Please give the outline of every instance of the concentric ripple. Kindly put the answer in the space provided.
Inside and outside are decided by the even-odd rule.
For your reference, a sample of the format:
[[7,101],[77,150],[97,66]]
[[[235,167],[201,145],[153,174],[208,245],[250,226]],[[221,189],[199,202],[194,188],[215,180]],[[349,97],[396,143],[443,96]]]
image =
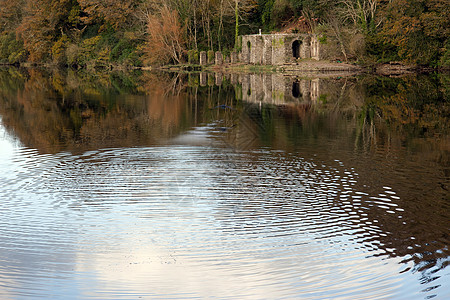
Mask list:
[[438,240],[434,252],[441,251],[441,257],[430,263],[425,254],[422,261],[417,255],[400,255],[386,241],[392,239],[392,233],[385,230],[383,217],[393,215],[400,220],[404,211],[395,190],[387,186],[377,195],[361,188],[359,172],[337,160],[322,161],[280,151],[264,150],[249,152],[235,152],[229,149],[204,146],[171,145],[162,147],[105,149],[77,155],[62,153],[55,155],[42,155],[31,149],[13,147],[0,162],[4,171],[0,176],[0,297],[5,298],[120,298],[133,299],[141,297],[188,298],[192,297],[243,298],[361,299],[420,298],[437,295],[446,277],[445,267],[448,263],[447,250]]

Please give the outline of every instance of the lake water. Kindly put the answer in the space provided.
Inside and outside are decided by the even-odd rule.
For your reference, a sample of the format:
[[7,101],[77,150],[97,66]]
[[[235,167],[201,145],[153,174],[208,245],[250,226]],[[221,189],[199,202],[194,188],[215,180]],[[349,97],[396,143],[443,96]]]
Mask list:
[[365,76],[320,78],[273,75],[242,75],[143,73],[103,73],[95,74],[30,69],[0,68],[0,299],[56,298],[79,299],[217,298],[252,299],[294,298],[313,299],[450,299],[449,241],[450,217],[450,141],[449,130],[450,100],[449,77],[444,75],[414,76],[395,78]]

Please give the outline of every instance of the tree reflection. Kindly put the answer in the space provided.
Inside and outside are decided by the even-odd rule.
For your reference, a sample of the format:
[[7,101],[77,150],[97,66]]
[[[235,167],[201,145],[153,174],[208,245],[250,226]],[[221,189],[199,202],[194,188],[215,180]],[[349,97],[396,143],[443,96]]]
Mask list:
[[171,137],[190,125],[191,121],[186,98],[181,92],[175,94],[169,93],[167,88],[172,82],[172,78],[151,74],[130,76],[120,73],[101,73],[97,74],[77,73],[70,71],[51,71],[34,69],[20,70],[11,68],[2,70],[0,74],[1,89],[0,94],[0,110],[4,126],[15,133],[25,146],[37,149],[42,152],[55,153],[61,151],[83,151],[105,147],[117,147],[156,144],[159,140]]

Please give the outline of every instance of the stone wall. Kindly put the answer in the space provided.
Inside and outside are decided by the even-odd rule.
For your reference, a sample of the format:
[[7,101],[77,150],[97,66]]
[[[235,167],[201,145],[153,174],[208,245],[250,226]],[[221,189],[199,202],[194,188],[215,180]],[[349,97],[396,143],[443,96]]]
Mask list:
[[319,42],[317,36],[306,34],[271,34],[261,35],[251,35],[241,36],[242,42],[242,47],[239,53],[232,52],[230,57],[224,57],[220,51],[215,52],[209,51],[200,51],[200,65],[206,65],[212,63],[219,65],[226,63],[241,63],[261,65],[280,65],[297,63],[299,59],[306,59],[311,58],[317,60],[327,57],[327,49],[330,47],[322,47]]
[[272,61],[273,65],[281,65],[285,63],[286,63],[286,50],[287,52],[285,37],[282,35],[272,35],[271,38],[271,49],[267,49],[267,51],[271,51],[272,53]]
[[248,35],[242,36],[242,49],[239,56],[242,63],[269,65],[281,65],[289,63],[296,63],[298,59],[312,58],[317,60],[320,59],[319,43],[317,36],[308,34],[269,34],[262,35]]

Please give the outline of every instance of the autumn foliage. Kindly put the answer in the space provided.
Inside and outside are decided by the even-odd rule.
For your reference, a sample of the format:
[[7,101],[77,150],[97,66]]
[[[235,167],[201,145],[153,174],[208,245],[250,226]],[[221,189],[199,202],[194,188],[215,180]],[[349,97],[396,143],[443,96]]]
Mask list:
[[380,34],[384,42],[392,44],[396,47],[398,56],[402,59],[412,62],[427,64],[437,61],[445,52],[444,46],[450,35],[450,6],[448,0],[430,0],[426,1],[420,0],[395,0],[387,5],[385,13],[387,17]]
[[84,12],[82,19],[86,24],[98,23],[100,19],[115,29],[122,29],[132,25],[132,18],[137,8],[142,1],[138,0],[78,0],[79,4]]
[[148,26],[147,24],[148,36],[144,51],[146,55],[146,61],[150,64],[157,64],[166,63],[172,61],[177,63],[181,63],[183,59],[183,55],[185,51],[185,29],[181,26],[177,12],[171,9],[167,6],[162,6],[157,13],[148,15]]
[[51,63],[79,68],[122,66],[140,66],[147,64],[180,63],[185,59],[188,50],[201,51],[228,51],[234,48],[239,48],[237,35],[255,33],[261,29],[263,33],[278,32],[289,27],[293,32],[308,31],[321,35],[322,43],[334,43],[343,58],[376,63],[395,60],[434,66],[450,66],[450,6],[447,0],[223,0],[26,0],[0,0],[0,63],[18,64],[27,61],[42,63]]

